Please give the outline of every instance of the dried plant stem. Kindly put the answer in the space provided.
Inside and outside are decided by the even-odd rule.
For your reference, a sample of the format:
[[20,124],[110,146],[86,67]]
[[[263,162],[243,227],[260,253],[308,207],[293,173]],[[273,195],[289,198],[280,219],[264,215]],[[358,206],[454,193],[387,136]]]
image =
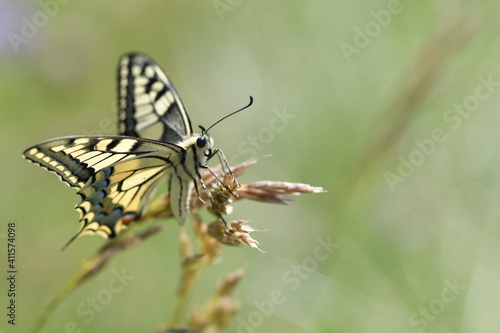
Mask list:
[[195,234],[201,253],[193,253],[191,242],[186,232],[185,228],[181,228],[180,237],[181,271],[175,306],[174,310],[168,321],[168,327],[171,328],[181,327],[185,321],[187,310],[187,306],[195,283],[202,270],[213,262],[221,245],[208,235],[207,227],[203,222],[201,218],[198,214],[193,214],[193,219],[192,223]]
[[55,310],[62,300],[66,298],[84,278],[85,274],[85,269],[86,265],[79,268],[71,277],[66,283],[58,292],[50,302],[39,316],[33,327],[32,332],[39,332],[46,322],[54,310]]
[[[446,25],[442,26],[420,49],[408,70],[402,77],[403,81],[399,86],[404,87],[384,112],[383,120],[385,129],[378,137],[372,138],[370,143],[362,153],[351,174],[348,178],[341,193],[350,193],[357,183],[363,180],[363,176],[395,147],[401,140],[410,126],[412,120],[419,112],[423,112],[422,105],[427,101],[442,79],[442,70],[449,59],[457,50],[469,40],[475,30],[473,19],[469,12],[465,12]],[[345,194],[342,198],[349,198]]]
[[77,287],[89,278],[99,273],[114,255],[131,247],[139,244],[145,239],[163,230],[165,227],[157,225],[136,233],[131,233],[134,227],[129,229],[127,233],[118,238],[105,243],[82,265],[77,269],[45,308],[38,318],[31,332],[39,332],[47,320],[63,299],[64,299]]
[[194,272],[186,274],[186,271],[181,277],[185,279],[182,283],[182,285],[177,295],[175,308],[173,312],[169,321],[169,327],[181,327],[187,312],[187,306],[191,292],[193,286],[196,279],[197,272],[193,271]]
[[244,276],[244,270],[240,268],[235,271],[226,275],[218,281],[215,293],[211,299],[207,300],[204,304],[196,306],[192,311],[189,321],[189,327],[199,333],[213,333],[218,332],[225,328],[235,315],[241,308],[241,303],[232,297],[236,287]]
[[[250,237],[249,233],[256,232],[242,220],[230,222],[229,226],[233,231],[228,233],[226,228],[219,229],[221,221],[217,220],[208,225],[204,223],[201,217],[197,212],[209,202],[212,210],[217,209],[222,214],[228,214],[231,201],[247,199],[270,203],[290,204],[290,200],[285,195],[294,195],[323,192],[323,188],[310,186],[306,184],[267,181],[245,184],[238,187],[234,177],[240,175],[250,166],[256,163],[256,160],[249,160],[231,168],[231,173],[221,174],[225,184],[219,184],[210,172],[203,172],[202,177],[209,190],[201,192],[199,201],[193,192],[190,210],[193,217],[191,224],[193,228],[198,250],[193,252],[190,240],[186,233],[185,228],[181,228],[180,239],[181,271],[174,310],[168,322],[171,329],[163,330],[160,332],[193,332],[184,328],[175,329],[185,322],[189,300],[195,283],[202,270],[212,264],[216,260],[223,245],[236,246],[245,244],[258,249],[258,242]],[[98,274],[115,255],[139,244],[147,238],[163,230],[163,226],[156,225],[137,231],[137,227],[147,221],[174,217],[167,196],[162,196],[145,209],[143,215],[128,226],[117,238],[108,240],[78,268],[48,304],[35,322],[32,332],[39,332],[57,307],[71,292],[88,279]],[[191,326],[204,328],[197,330],[201,333],[215,332],[225,326],[239,309],[239,303],[228,298],[230,292],[243,275],[243,271],[239,271],[223,280],[222,288],[203,309],[208,315],[194,311],[191,315]],[[238,188],[241,192],[239,197],[233,198],[233,191],[238,194]]]
[[169,321],[169,327],[180,327],[182,324],[187,310],[187,306],[192,289],[201,268],[201,263],[198,257],[191,254],[191,248],[189,239],[186,233],[185,228],[181,228],[180,235],[180,251],[183,258],[181,264],[182,274],[181,272],[179,283],[175,307],[173,312]]

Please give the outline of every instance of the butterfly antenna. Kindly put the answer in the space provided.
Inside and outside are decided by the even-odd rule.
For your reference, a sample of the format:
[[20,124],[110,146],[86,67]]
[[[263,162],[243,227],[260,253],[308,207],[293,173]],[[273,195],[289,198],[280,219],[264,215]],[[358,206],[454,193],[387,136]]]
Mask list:
[[213,127],[225,119],[233,115],[246,109],[252,105],[253,103],[253,97],[249,95],[250,99],[248,105],[225,116],[217,121],[205,130],[204,128],[200,126],[203,132],[207,132]]

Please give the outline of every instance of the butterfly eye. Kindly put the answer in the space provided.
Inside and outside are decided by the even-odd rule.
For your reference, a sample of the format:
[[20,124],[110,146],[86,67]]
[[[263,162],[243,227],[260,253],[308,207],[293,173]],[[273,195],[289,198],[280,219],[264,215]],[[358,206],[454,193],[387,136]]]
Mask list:
[[201,136],[197,139],[196,143],[199,148],[203,148],[205,147],[207,142],[206,141],[205,137]]

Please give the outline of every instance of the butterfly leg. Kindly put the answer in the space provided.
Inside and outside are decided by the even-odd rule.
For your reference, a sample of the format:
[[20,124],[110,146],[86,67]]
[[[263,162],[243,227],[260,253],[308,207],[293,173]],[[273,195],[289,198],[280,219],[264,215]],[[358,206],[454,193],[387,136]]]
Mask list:
[[[203,168],[208,170],[216,179],[232,196],[237,197],[239,196],[233,192],[224,182],[216,173],[207,166],[201,166],[200,164],[200,168]],[[206,187],[202,180],[200,178],[200,181],[202,185],[203,188],[206,189]],[[239,188],[239,183],[236,181],[238,185]],[[234,175],[232,176],[236,179],[234,176]],[[231,173],[232,175],[232,172]]]
[[[199,200],[201,200],[208,209],[213,212],[216,216],[220,218],[224,224],[228,232],[233,232],[228,226],[227,222],[226,221],[220,212],[213,208],[211,204],[208,203],[200,197],[198,189],[196,185],[195,183],[195,185],[196,193]],[[227,186],[219,176],[214,172],[206,165],[199,165],[199,168],[206,169],[210,171],[211,173],[221,185],[225,188],[234,196],[236,196]],[[198,175],[198,178],[204,190],[206,190],[209,197],[211,199],[211,195],[210,191],[208,191],[206,186],[203,181],[201,175]]]
[[[235,181],[236,183],[236,187],[240,187],[241,186],[238,180],[233,173],[227,162],[227,160],[222,150],[218,149],[216,149],[214,153],[218,156],[220,163],[223,167],[223,169],[226,168],[229,172]],[[230,191],[233,196],[237,197],[238,196]]]
[[[216,155],[217,155],[220,161],[223,171],[226,167],[229,172],[235,181],[237,185],[236,187],[240,187],[240,184],[237,179],[232,172],[223,153],[220,149],[215,149],[209,157],[208,156],[207,162]],[[200,163],[199,167],[208,170],[214,177],[230,194],[236,198],[239,196],[231,190],[217,174],[206,165],[201,165]],[[199,177],[203,188],[206,189],[205,185],[201,179],[201,177]]]
[[[200,197],[199,192],[197,188],[196,183],[195,185],[196,193],[199,200],[222,221],[226,227],[226,228],[229,232],[233,232],[228,226],[226,221],[220,212],[215,209],[207,202]],[[210,192],[208,192],[209,197],[210,196]]]
[[200,198],[199,198],[211,212],[212,212],[223,222],[225,226],[228,231],[232,231],[231,230],[228,226],[227,222],[226,221],[220,212],[215,209],[210,205],[202,199]]

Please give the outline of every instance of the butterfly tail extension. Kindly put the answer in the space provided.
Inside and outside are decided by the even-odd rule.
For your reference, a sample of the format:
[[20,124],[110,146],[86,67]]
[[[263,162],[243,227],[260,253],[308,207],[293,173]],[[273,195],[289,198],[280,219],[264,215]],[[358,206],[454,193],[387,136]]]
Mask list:
[[80,236],[81,232],[81,230],[79,231],[69,239],[66,243],[61,249],[61,251],[63,251],[76,239]]

